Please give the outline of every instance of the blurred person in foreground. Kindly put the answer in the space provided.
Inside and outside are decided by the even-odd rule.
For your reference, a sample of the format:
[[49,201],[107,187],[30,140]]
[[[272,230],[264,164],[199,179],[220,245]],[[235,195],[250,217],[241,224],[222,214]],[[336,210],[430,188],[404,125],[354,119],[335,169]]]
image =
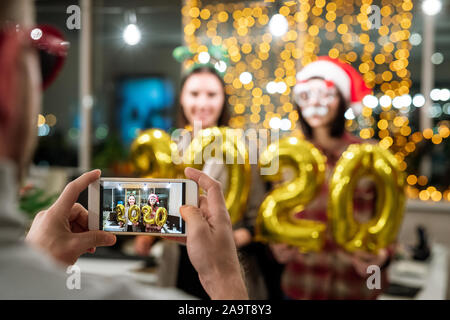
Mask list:
[[[17,208],[18,187],[24,176],[36,142],[36,119],[41,107],[41,83],[38,53],[30,36],[33,25],[34,6],[32,0],[5,0],[0,3],[0,146],[0,200],[3,204],[0,210],[0,281],[1,285],[0,298],[5,299],[154,299],[179,299],[191,297],[176,290],[142,286],[132,282],[81,274],[80,290],[70,290],[67,286],[66,267],[76,262],[79,256],[87,252],[94,252],[96,247],[113,245],[116,240],[115,235],[102,231],[87,231],[88,214],[86,209],[76,202],[79,193],[100,177],[100,171],[96,170],[86,173],[66,186],[58,200],[47,210],[38,213],[26,237],[26,221]],[[185,241],[190,259],[206,292],[214,299],[246,299],[248,295],[243,281],[237,256],[229,217],[219,183],[202,172],[189,168],[185,172],[187,177],[195,181],[208,193],[200,198],[199,207],[184,206],[179,210],[187,226],[187,237],[176,241]]]

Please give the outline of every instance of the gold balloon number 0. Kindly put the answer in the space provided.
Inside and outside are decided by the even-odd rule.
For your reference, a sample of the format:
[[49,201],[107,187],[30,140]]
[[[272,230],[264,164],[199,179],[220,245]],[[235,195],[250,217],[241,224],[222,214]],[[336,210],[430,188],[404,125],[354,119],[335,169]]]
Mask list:
[[168,214],[166,209],[163,207],[159,207],[161,208],[158,208],[155,214],[155,223],[156,225],[161,227],[166,223]]
[[[404,177],[398,166],[396,158],[388,151],[376,145],[356,144],[348,147],[337,164],[330,181],[329,189],[328,216],[332,233],[336,243],[348,251],[362,250],[370,252],[375,252],[395,241],[402,220],[405,200],[404,189]],[[279,168],[292,167],[296,173],[293,179],[274,189],[263,202],[259,211],[256,228],[257,240],[286,243],[299,247],[300,251],[319,251],[323,246],[325,239],[326,225],[320,222],[302,219],[295,219],[292,215],[303,210],[319,191],[324,180],[325,166],[325,157],[309,142],[293,137],[288,137],[280,140],[279,145],[270,145],[259,161],[261,166],[271,165],[271,161],[276,161],[276,149],[279,148]],[[355,220],[353,213],[353,196],[356,185],[362,176],[371,176],[375,182],[377,193],[374,217],[363,224]],[[266,176],[270,181],[281,177],[276,177]]]
[[[394,242],[402,222],[405,202],[404,184],[405,178],[403,172],[399,171],[397,159],[387,150],[375,145],[363,144],[349,146],[337,163],[334,173],[330,181],[329,190],[328,213],[332,228],[332,232],[336,243],[351,252],[358,250],[373,252],[385,247]],[[357,182],[364,176],[369,176],[375,181],[376,191],[375,212],[372,219],[362,224],[355,219],[353,212],[353,196]]]

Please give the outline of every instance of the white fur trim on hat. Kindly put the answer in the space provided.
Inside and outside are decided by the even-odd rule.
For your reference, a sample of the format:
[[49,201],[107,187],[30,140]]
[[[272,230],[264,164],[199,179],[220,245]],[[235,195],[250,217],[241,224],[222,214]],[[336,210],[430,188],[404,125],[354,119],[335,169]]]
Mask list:
[[308,64],[302,70],[297,73],[296,77],[297,81],[302,81],[310,79],[314,77],[318,77],[327,80],[332,81],[342,94],[347,101],[350,101],[351,83],[350,78],[344,70],[334,63],[329,61],[319,60]]

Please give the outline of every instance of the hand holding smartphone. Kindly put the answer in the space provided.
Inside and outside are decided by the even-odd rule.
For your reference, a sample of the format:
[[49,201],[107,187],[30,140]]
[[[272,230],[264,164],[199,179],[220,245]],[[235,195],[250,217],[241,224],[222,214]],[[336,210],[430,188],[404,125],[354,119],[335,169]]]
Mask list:
[[[74,264],[81,255],[96,247],[113,245],[116,239],[113,234],[127,234],[127,231],[103,231],[103,229],[114,230],[122,221],[116,216],[109,216],[113,207],[125,198],[124,188],[131,189],[129,193],[139,195],[138,190],[142,191],[141,197],[137,197],[135,205],[145,203],[145,195],[149,194],[146,202],[154,205],[161,197],[160,206],[166,208],[168,216],[157,235],[165,235],[169,238],[176,239],[181,236],[177,241],[185,243],[187,248],[190,260],[197,272],[206,291],[212,299],[248,299],[247,291],[243,280],[234,242],[230,218],[227,211],[220,184],[201,171],[191,168],[186,168],[185,173],[190,180],[167,180],[100,178],[100,170],[89,171],[68,184],[58,199],[50,208],[39,213],[34,220],[26,238],[29,244],[39,247],[59,261],[68,265]],[[158,197],[150,196],[148,188],[152,188],[152,194],[158,195],[159,189],[169,189],[169,197],[166,203],[172,203],[172,199],[176,200],[173,205],[188,204],[180,209],[173,211],[163,203],[165,196]],[[167,221],[172,220],[170,212],[181,212],[186,225],[183,233],[183,226],[167,226]],[[89,212],[76,201],[80,193],[89,186]],[[181,200],[176,196],[170,197],[172,184],[181,183]],[[135,207],[130,214],[133,220],[137,220],[137,210]],[[198,197],[198,186],[208,194]],[[114,200],[114,188],[122,198]],[[109,196],[105,196],[106,202],[102,198],[104,192],[109,192]],[[102,226],[106,215],[106,228]],[[131,234],[152,234],[143,232]],[[120,208],[116,213],[121,214]],[[178,191],[180,187],[173,187]]]
[[113,233],[117,235],[163,235],[186,236],[186,226],[180,214],[179,210],[182,205],[198,206],[198,186],[196,182],[188,179],[150,179],[128,178],[101,178],[89,185],[88,194],[89,230],[101,230]]

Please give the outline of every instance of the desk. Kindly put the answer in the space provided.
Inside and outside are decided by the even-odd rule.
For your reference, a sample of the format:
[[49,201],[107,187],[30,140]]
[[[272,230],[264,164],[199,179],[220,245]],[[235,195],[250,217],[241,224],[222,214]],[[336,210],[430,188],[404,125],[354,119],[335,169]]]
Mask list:
[[141,283],[154,285],[156,284],[157,278],[156,271],[152,272],[146,272],[138,271],[145,267],[145,262],[141,260],[126,260],[116,259],[94,258],[79,258],[76,264],[80,269],[82,274],[84,273],[110,277],[127,277]]
[[[390,282],[397,283],[403,285],[422,288],[413,299],[418,300],[445,300],[447,291],[448,250],[445,246],[438,244],[434,244],[432,247],[432,252],[431,259],[425,262],[406,260],[394,261],[388,270],[389,274]],[[382,300],[404,299],[412,299],[407,297],[394,296],[383,294],[378,298]]]

